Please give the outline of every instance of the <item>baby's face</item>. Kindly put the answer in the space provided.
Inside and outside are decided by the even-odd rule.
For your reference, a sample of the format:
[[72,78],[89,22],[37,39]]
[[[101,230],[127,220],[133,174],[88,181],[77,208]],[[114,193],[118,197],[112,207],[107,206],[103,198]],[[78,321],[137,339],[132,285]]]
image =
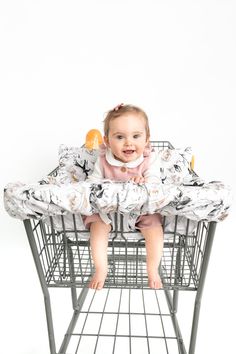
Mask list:
[[133,113],[127,113],[117,118],[116,118],[110,122],[109,129],[108,137],[104,137],[105,142],[110,148],[112,152],[116,159],[125,163],[135,160],[142,155],[145,148],[148,142],[147,139],[145,121],[141,115]]

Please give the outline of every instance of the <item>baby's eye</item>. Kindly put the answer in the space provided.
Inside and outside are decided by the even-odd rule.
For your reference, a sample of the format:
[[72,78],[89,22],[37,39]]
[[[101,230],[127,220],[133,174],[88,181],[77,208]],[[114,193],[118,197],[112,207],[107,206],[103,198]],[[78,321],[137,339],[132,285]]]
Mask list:
[[132,137],[135,139],[139,138],[140,136],[140,134],[136,134]]
[[116,136],[118,140],[120,140],[124,137],[122,135],[118,135]]

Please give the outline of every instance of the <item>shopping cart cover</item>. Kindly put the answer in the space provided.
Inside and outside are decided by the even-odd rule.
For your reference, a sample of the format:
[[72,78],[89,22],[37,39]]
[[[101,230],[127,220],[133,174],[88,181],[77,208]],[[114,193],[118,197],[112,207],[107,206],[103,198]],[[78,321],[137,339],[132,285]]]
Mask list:
[[229,187],[219,181],[206,182],[199,178],[188,166],[191,159],[191,148],[181,150],[175,149],[165,149],[159,153],[160,183],[153,183],[137,184],[131,181],[121,183],[121,182],[104,181],[103,183],[93,183],[85,179],[92,171],[98,152],[94,150],[90,151],[84,148],[72,148],[61,145],[59,151],[59,166],[54,175],[48,176],[36,183],[30,184],[25,184],[21,182],[9,183],[4,190],[4,206],[10,216],[23,220],[28,218],[41,219],[49,216],[64,215],[71,213],[79,215],[91,215],[98,212],[104,219],[116,211],[125,215],[130,214],[134,221],[139,215],[150,214],[158,212],[166,216],[180,215],[192,220],[221,221],[227,216],[231,201],[231,191]]

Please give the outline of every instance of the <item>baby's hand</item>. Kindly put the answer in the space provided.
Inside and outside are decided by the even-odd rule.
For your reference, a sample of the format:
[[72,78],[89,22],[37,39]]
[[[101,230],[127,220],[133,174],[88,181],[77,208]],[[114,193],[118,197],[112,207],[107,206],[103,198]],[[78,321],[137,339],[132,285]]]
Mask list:
[[130,180],[134,182],[134,183],[141,184],[145,183],[146,180],[145,179],[143,176],[134,176],[133,178],[132,176]]

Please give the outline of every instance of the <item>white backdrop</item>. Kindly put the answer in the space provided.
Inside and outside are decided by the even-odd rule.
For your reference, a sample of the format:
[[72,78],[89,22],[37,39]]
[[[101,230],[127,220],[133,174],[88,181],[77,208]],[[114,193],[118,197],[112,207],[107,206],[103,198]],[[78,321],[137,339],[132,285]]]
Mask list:
[[[235,187],[235,146],[236,136],[233,124],[236,114],[235,102],[236,92],[236,2],[227,0],[202,0],[198,1],[104,0],[71,1],[1,0],[0,5],[0,75],[1,157],[1,192],[6,184],[18,180],[26,183],[38,181],[57,165],[57,152],[59,144],[81,145],[88,130],[92,128],[102,129],[102,121],[106,111],[121,102],[138,105],[146,111],[150,120],[152,139],[168,139],[175,147],[193,146],[196,160],[195,169],[200,176],[207,180],[220,180]],[[1,351],[5,354],[40,354],[49,352],[42,294],[22,223],[9,217],[1,206],[1,279]],[[235,347],[233,327],[230,323],[236,316],[234,303],[235,235],[235,209],[232,209],[230,217],[218,226],[203,299],[196,354],[231,352]],[[67,324],[67,311],[62,320],[58,320],[57,332],[63,334]],[[59,292],[55,301],[66,308],[63,292]],[[183,293],[183,305],[187,316],[192,309]],[[189,326],[183,331],[188,332]]]

